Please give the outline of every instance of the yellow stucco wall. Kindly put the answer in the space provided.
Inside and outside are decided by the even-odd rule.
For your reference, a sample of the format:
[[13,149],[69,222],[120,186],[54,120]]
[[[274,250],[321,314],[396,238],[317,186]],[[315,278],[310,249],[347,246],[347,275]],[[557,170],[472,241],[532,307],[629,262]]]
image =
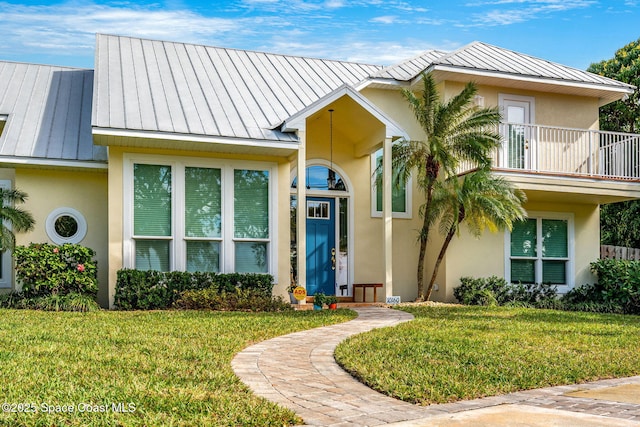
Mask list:
[[14,181],[14,187],[27,193],[29,198],[23,207],[32,213],[36,222],[35,229],[31,232],[17,235],[17,245],[27,245],[32,242],[43,242],[54,243],[48,238],[45,227],[47,216],[55,209],[63,207],[69,207],[81,212],[87,223],[87,233],[85,237],[79,244],[91,248],[96,251],[96,259],[98,263],[98,278],[101,290],[98,296],[100,304],[106,304],[106,294],[103,290],[108,280],[107,227],[107,171],[94,172],[31,169],[23,168],[14,171],[3,170],[2,177],[6,174],[15,176]]
[[[597,98],[523,90],[523,89],[506,88],[478,85],[478,94],[484,98],[484,107],[499,106],[499,94],[533,97],[535,108],[535,124],[582,129],[598,129],[599,115],[599,102]],[[441,86],[446,100],[458,94],[464,87],[464,83],[447,81]]]
[[[460,285],[460,277],[488,277],[493,275],[504,278],[505,268],[505,239],[504,232],[491,233],[487,231],[478,239],[472,236],[463,228],[461,235],[453,240],[447,253],[443,269],[438,279],[440,290],[433,293],[433,299],[441,301],[454,301],[453,289]],[[594,283],[595,279],[589,269],[590,263],[596,261],[599,257],[600,234],[599,229],[599,206],[588,204],[570,204],[533,202],[525,204],[526,212],[549,213],[572,213],[574,217],[574,268],[575,286]]]

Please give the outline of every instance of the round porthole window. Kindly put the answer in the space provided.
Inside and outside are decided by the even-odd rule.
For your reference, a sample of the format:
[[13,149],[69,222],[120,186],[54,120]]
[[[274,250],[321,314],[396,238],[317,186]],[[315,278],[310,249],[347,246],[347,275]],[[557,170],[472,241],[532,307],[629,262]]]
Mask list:
[[49,238],[56,244],[73,243],[78,243],[84,239],[87,229],[86,221],[81,213],[72,208],[64,207],[56,209],[49,214],[46,221],[46,231]]

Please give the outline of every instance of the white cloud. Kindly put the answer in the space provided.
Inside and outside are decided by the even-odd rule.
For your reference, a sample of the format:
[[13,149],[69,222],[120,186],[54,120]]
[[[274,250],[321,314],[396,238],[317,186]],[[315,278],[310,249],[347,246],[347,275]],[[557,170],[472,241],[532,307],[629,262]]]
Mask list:
[[596,0],[492,0],[473,3],[468,3],[467,6],[472,7],[500,6],[500,9],[489,10],[473,14],[471,23],[459,23],[458,26],[499,26],[510,25],[532,20],[554,13],[563,12],[576,9],[584,9],[596,4]]
[[375,23],[390,24],[394,24],[398,22],[398,20],[396,16],[381,16],[370,19],[372,20],[369,21]]
[[319,43],[308,44],[291,42],[284,39],[272,44],[273,51],[301,56],[321,58],[334,58],[352,62],[356,62],[377,65],[391,65],[414,57],[427,50],[434,49],[450,51],[459,47],[459,43],[446,42],[441,46],[436,46],[424,41],[412,40],[407,40],[402,43],[394,42],[346,42],[342,44]]
[[242,20],[235,20],[204,17],[189,11],[167,11],[136,7],[128,8],[95,5],[91,4],[82,6],[63,5],[47,6],[29,6],[0,3],[0,31],[3,35],[4,50],[8,49],[18,51],[26,47],[45,50],[47,54],[68,55],[77,55],[93,49],[95,33],[102,33],[137,36],[138,37],[196,41],[209,39],[231,32],[247,31],[247,27],[242,25]]

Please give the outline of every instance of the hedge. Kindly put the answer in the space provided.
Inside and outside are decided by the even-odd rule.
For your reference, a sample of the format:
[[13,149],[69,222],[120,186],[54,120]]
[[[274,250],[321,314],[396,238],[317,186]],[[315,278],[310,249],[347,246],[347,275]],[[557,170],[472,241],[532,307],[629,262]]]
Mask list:
[[266,274],[232,273],[225,274],[196,272],[171,272],[145,271],[130,269],[118,270],[114,304],[117,308],[125,310],[148,309],[164,309],[171,308],[184,291],[213,288],[219,293],[233,293],[236,289],[249,290],[254,290],[260,294],[270,297],[274,286],[273,276]]
[[556,299],[556,287],[548,284],[535,284],[507,283],[505,279],[494,276],[486,278],[477,278],[465,277],[461,278],[461,285],[453,289],[454,297],[461,303],[467,305],[481,305],[485,306],[500,305],[535,306],[544,305],[548,305],[550,300]]

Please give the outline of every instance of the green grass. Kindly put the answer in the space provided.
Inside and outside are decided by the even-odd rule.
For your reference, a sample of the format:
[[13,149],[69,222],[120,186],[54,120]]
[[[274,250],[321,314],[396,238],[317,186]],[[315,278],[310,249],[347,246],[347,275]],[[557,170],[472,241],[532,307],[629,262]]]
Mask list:
[[335,357],[341,365],[374,389],[403,400],[424,405],[470,399],[547,386],[577,383],[606,378],[640,375],[640,316],[606,315],[527,309],[442,306],[431,307],[416,306],[404,309],[416,317],[416,321],[355,336],[339,345]]
[[[131,426],[288,425],[302,422],[292,412],[255,396],[233,373],[230,363],[235,354],[250,344],[291,332],[344,321],[354,317],[355,313],[347,311],[298,312],[270,314],[181,311],[56,313],[27,310],[0,310],[0,391],[3,403],[36,405],[37,413],[15,413],[0,411],[0,426]],[[75,413],[43,413],[43,404],[55,406],[74,405]],[[114,403],[134,404],[136,411],[127,413],[111,411]],[[79,412],[81,404],[106,406],[107,412]]]

